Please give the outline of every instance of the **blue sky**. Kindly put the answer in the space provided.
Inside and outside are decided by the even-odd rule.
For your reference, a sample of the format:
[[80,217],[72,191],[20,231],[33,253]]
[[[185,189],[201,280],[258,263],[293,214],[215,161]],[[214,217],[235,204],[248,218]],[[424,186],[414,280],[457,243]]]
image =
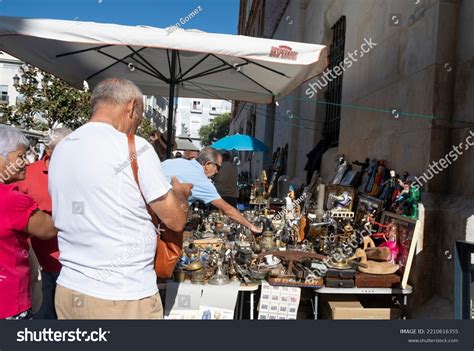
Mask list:
[[237,34],[239,6],[239,0],[0,0],[0,15],[41,18],[47,18],[114,23],[128,25],[146,25],[164,28],[174,24],[200,6],[202,11],[182,27],[187,29],[194,28],[209,32],[232,34]]

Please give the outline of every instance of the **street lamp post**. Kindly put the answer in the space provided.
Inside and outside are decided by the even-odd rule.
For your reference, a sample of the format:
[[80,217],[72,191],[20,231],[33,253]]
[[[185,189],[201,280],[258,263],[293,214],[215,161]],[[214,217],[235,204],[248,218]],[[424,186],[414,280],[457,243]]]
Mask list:
[[15,87],[19,86],[20,78],[16,73],[13,78],[13,84]]
[[17,88],[20,86],[20,81],[21,79],[21,85],[24,85],[28,83],[32,85],[35,88],[37,88],[39,83],[37,79],[35,78],[27,78],[24,74],[20,77],[16,73],[13,77],[13,86]]

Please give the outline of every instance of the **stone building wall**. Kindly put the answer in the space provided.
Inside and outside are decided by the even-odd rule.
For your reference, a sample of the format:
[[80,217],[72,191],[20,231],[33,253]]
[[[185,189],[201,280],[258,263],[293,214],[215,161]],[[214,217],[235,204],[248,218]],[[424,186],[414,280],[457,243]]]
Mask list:
[[[366,38],[378,44],[343,73],[342,112],[338,147],[329,150],[323,159],[322,174],[327,177],[333,169],[335,155],[343,152],[350,161],[362,160],[367,157],[388,160],[388,167],[399,172],[407,171],[415,175],[422,175],[432,163],[449,154],[454,145],[465,142],[474,126],[474,1],[458,0],[424,0],[417,2],[409,0],[309,0],[273,1],[266,0],[263,18],[263,35],[279,39],[329,45],[332,41],[332,27],[342,16],[346,17],[345,55],[359,48]],[[422,198],[425,209],[425,231],[412,277],[416,287],[412,302],[416,312],[434,296],[444,298],[449,306],[453,301],[453,253],[455,240],[474,239],[474,146],[467,150],[445,170],[434,176],[423,188]],[[273,149],[289,144],[288,174],[296,180],[305,180],[306,154],[320,141],[325,115],[325,90],[320,91],[311,102],[304,92],[308,85],[304,84],[287,98],[281,99],[275,109],[273,136]],[[275,20],[278,24],[272,34]]]

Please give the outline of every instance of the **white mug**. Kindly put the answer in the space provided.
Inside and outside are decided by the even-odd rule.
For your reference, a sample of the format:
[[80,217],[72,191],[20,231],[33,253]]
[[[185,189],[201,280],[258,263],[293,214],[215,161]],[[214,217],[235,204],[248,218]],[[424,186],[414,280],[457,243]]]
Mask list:
[[266,255],[264,256],[266,263],[270,265],[274,263],[274,259],[273,255],[269,254],[270,255]]

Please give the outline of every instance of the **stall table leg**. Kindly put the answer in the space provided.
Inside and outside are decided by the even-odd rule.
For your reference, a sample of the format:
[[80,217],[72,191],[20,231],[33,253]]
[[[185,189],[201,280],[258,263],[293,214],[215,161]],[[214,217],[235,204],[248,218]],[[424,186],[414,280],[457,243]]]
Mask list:
[[255,293],[252,291],[250,294],[250,320],[254,320],[254,303]]
[[318,309],[319,305],[318,303],[319,301],[318,296],[319,298],[317,291],[315,291],[314,306],[313,311],[314,309],[314,319],[317,320],[318,318]]
[[239,319],[243,319],[243,310],[245,302],[245,292],[243,291],[241,292],[240,293],[240,302],[239,315]]

